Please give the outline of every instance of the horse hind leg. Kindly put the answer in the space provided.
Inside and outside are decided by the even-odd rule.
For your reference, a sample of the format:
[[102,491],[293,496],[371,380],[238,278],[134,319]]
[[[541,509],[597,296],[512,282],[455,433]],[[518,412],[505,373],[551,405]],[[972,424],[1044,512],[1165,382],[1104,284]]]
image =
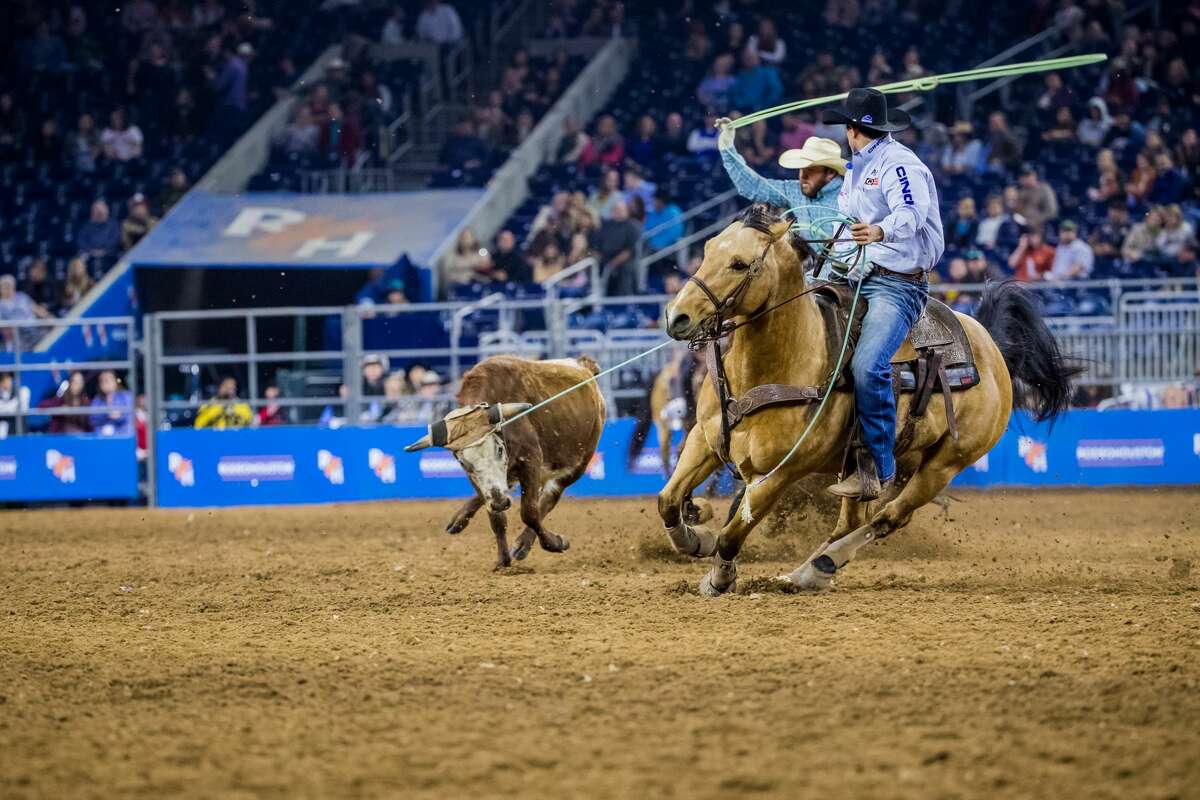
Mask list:
[[934,454],[921,465],[895,497],[886,503],[871,517],[870,521],[839,537],[831,540],[808,561],[790,575],[788,579],[802,588],[816,590],[829,588],[836,573],[854,559],[862,546],[886,536],[908,524],[914,512],[934,499],[965,466],[953,442],[944,441],[935,448]]

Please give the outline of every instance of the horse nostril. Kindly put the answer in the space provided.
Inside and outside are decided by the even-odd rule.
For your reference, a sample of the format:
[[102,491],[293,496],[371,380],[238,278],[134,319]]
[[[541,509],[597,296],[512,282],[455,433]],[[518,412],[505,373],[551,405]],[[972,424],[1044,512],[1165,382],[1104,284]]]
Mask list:
[[678,337],[683,335],[690,329],[691,325],[690,316],[684,312],[675,316],[671,321],[669,327],[669,333],[673,336]]

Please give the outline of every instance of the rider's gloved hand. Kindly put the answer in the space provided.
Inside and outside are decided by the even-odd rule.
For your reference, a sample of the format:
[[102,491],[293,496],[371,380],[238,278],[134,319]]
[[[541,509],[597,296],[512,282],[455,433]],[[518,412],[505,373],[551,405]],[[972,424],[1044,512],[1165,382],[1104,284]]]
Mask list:
[[861,261],[850,268],[845,275],[847,280],[853,283],[859,283],[871,274],[873,267],[869,262]]
[[734,148],[736,131],[734,129],[732,120],[726,117],[722,117],[716,121],[715,126],[719,130],[718,143],[718,148],[722,150]]

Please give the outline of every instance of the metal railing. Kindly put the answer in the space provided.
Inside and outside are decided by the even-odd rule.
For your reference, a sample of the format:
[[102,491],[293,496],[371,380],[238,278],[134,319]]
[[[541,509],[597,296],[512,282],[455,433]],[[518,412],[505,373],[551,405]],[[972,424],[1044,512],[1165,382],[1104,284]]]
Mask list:
[[[721,230],[731,222],[738,212],[737,205],[738,191],[730,189],[686,210],[681,216],[644,231],[638,239],[635,255],[638,272],[639,287],[645,288],[650,265],[664,259],[674,257],[677,265],[682,272],[691,247]],[[680,224],[690,228],[700,216],[706,214],[713,209],[718,209],[718,219],[698,229],[693,230],[669,245],[656,251],[645,253],[651,238]]]
[[[131,425],[135,409],[134,400],[140,391],[138,364],[135,342],[136,319],[127,316],[81,319],[57,318],[0,322],[0,335],[5,346],[0,354],[0,373],[12,375],[13,389],[11,397],[0,400],[0,417],[12,417],[13,434],[20,435],[26,434],[30,417],[95,416],[105,414],[126,414]],[[125,373],[125,386],[130,394],[130,405],[46,406],[33,401],[27,376],[49,375],[51,381],[56,380],[59,373],[66,376],[76,371],[109,371]],[[125,357],[121,358],[85,358],[70,360],[49,360],[33,349],[37,341],[44,336],[39,331],[47,328],[66,329],[79,328],[87,339],[100,338],[106,341],[120,341],[117,331],[123,333]]]

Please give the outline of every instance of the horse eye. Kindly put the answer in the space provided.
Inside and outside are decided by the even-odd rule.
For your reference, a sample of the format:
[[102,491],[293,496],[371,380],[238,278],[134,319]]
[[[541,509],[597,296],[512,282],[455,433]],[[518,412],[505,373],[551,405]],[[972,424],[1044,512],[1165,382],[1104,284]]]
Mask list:
[[748,269],[748,265],[744,261],[737,259],[730,264],[730,268],[735,271],[744,271]]

